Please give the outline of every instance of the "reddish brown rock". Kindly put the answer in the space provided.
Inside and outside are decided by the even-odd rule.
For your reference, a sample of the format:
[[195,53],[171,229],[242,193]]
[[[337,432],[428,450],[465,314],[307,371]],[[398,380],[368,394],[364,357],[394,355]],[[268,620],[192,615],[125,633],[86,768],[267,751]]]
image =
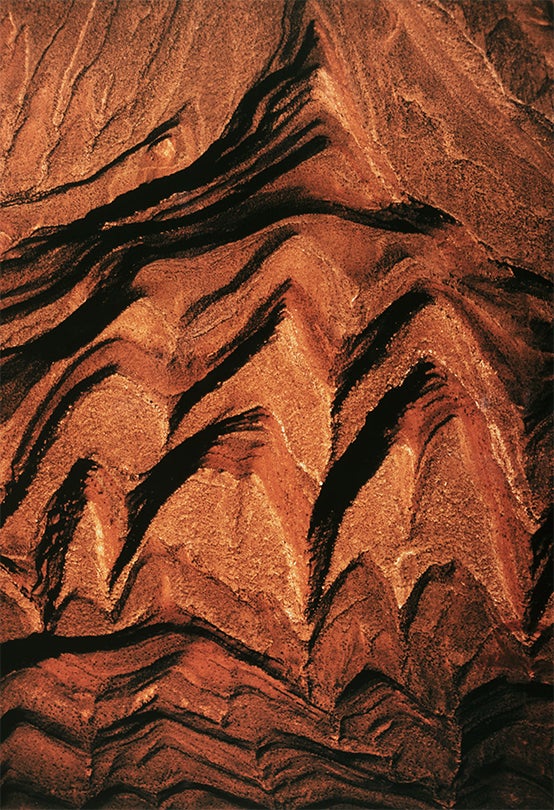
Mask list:
[[0,188],[2,323],[1,581],[3,706],[3,802],[6,807],[543,808],[551,805],[552,557],[551,499],[552,109],[551,5],[543,2],[420,0],[117,2],[27,4],[13,0],[0,9],[2,182]]

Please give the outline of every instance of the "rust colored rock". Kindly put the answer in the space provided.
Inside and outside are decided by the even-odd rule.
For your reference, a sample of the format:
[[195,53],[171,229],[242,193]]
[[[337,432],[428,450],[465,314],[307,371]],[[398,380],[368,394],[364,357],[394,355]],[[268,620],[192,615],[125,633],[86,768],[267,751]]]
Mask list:
[[529,0],[272,0],[40,3],[7,0],[0,11],[2,180],[0,190],[2,333],[1,573],[3,729],[3,807],[527,808],[551,807],[552,589],[551,465],[552,179],[552,4]]

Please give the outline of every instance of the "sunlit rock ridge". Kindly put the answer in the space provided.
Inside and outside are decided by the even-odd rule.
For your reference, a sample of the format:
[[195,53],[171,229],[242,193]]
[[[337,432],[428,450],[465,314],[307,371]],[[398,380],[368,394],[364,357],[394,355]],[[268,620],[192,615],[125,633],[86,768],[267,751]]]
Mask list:
[[2,804],[7,808],[545,808],[551,806],[552,408],[552,6],[547,2],[455,0],[245,0],[24,2],[7,0],[0,9],[1,172],[0,219],[2,326],[1,580],[2,612]]

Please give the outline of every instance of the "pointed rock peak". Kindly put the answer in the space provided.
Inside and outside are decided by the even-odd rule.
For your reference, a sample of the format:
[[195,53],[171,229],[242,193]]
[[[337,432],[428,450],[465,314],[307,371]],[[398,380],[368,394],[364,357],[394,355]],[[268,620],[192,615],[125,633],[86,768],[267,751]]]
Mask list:
[[369,612],[383,612],[393,618],[396,611],[396,604],[391,585],[385,578],[382,572],[372,559],[369,551],[361,554],[348,565],[335,580],[322,597],[313,614],[314,629],[312,639],[312,644],[325,626],[331,625],[337,617],[356,603],[362,601],[369,602],[366,606]]
[[469,602],[474,602],[479,605],[486,622],[491,625],[499,623],[496,615],[496,611],[486,590],[466,567],[456,560],[443,564],[433,564],[420,576],[401,610],[401,625],[406,635],[415,629],[420,619],[426,623],[437,623],[452,601],[453,606],[457,605],[461,614]]

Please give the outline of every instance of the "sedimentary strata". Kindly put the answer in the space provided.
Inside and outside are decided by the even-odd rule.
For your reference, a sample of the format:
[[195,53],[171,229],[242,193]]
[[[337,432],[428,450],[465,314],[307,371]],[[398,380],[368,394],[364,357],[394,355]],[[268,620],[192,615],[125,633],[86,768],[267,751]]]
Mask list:
[[540,2],[338,0],[334,2],[113,2],[24,4],[13,0],[2,7],[3,168],[0,200],[3,428],[1,534],[4,806],[8,807],[543,808],[551,804],[551,259],[552,209],[551,6]]

